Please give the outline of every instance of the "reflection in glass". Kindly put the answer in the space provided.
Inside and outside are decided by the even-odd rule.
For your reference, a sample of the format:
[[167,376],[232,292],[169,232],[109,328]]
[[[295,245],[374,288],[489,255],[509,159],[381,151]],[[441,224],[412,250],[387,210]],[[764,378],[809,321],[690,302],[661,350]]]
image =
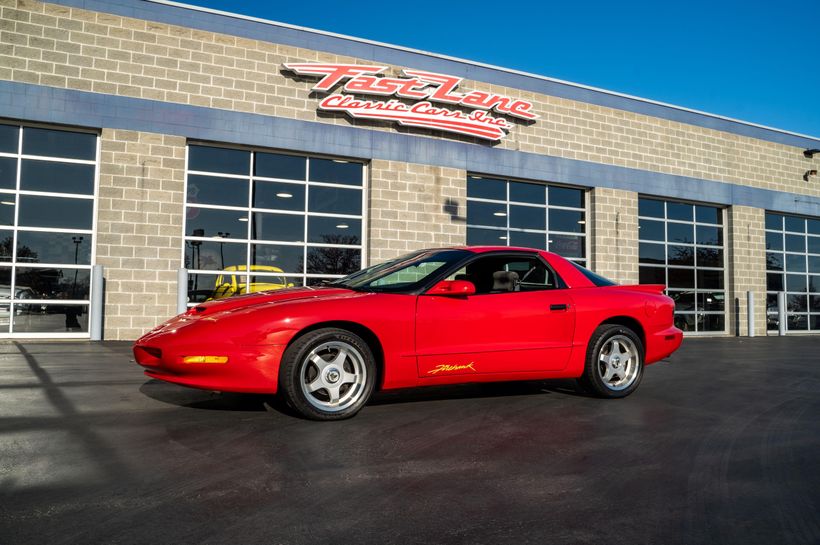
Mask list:
[[361,269],[361,250],[356,249],[317,247],[309,247],[307,250],[307,263],[306,272],[309,274],[319,274],[346,275]]
[[665,269],[661,267],[639,267],[639,284],[661,284],[666,285],[666,280]]
[[302,246],[255,244],[251,246],[251,261],[252,265],[258,265],[273,266],[278,268],[287,273],[303,273],[304,252]]
[[90,274],[90,269],[46,268],[17,267],[16,272],[16,288],[30,288],[38,299],[67,299],[72,300],[89,298]]
[[309,179],[316,182],[333,183],[362,186],[363,180],[363,166],[361,163],[338,160],[314,158],[310,158],[309,163]]
[[309,212],[344,214],[351,215],[361,215],[362,211],[362,191],[357,189],[352,189],[317,186],[311,186],[309,190]]
[[16,189],[16,184],[17,159],[9,157],[0,157],[0,189]]
[[695,331],[696,329],[695,323],[696,319],[696,314],[674,314],[674,322],[675,326],[683,331]]
[[585,238],[581,236],[568,235],[564,235],[549,233],[549,250],[564,257],[585,257]]
[[574,211],[559,209],[550,209],[549,214],[549,227],[550,231],[558,231],[584,233],[585,229],[585,213],[580,211]]
[[806,312],[808,309],[807,303],[808,301],[808,295],[802,295],[788,294],[786,304],[788,312]]
[[767,270],[782,271],[784,263],[783,258],[783,254],[777,253],[767,252],[766,255]]
[[641,242],[639,245],[639,262],[644,263],[665,264],[665,252],[663,244],[654,244]]
[[777,273],[767,273],[767,291],[783,291],[784,282],[783,281],[783,274]]
[[580,208],[584,208],[584,191],[580,189],[575,189],[553,186],[548,187],[548,201],[551,206],[559,206]]
[[700,223],[722,224],[722,214],[720,208],[701,205],[695,205],[695,211],[696,221]]
[[667,204],[667,219],[672,220],[689,221],[689,222],[693,221],[693,206],[690,204],[668,201]]
[[267,274],[265,275],[254,275],[250,277],[251,281],[251,291],[253,292],[282,289],[302,286],[302,278],[275,274]]
[[[26,195],[20,195],[19,226],[48,227],[72,229],[91,229],[93,218],[93,199],[83,199]],[[5,208],[1,204],[0,208]]]
[[289,242],[305,242],[305,237],[304,215],[292,214],[278,214],[272,213],[254,212],[251,238],[255,240],[265,240]]
[[0,261],[12,261],[13,253],[13,231],[7,230],[0,230]]
[[724,289],[724,275],[722,270],[698,270],[697,273],[698,288],[710,290],[715,289]]
[[708,331],[719,332],[725,330],[725,314],[698,314],[698,331]]
[[[473,227],[467,227],[467,245],[507,245],[507,235],[505,230],[496,230]],[[474,204],[472,202],[470,206]]]
[[243,211],[202,208],[189,206],[187,209],[186,236],[213,237],[239,239],[245,239],[247,235],[247,220],[247,212]]
[[806,256],[802,255],[786,254],[786,272],[806,272]]
[[[546,204],[546,186],[541,184],[517,182],[510,182],[509,190],[510,196],[510,200],[520,202],[535,204]],[[500,200],[504,200],[505,196],[501,194]]]
[[334,244],[357,245],[361,243],[358,233],[361,233],[361,220],[355,219],[315,216],[308,216],[308,242],[314,242],[330,244]]
[[669,245],[667,248],[667,254],[668,264],[672,265],[689,266],[694,266],[694,248],[690,246],[677,246]]
[[803,274],[786,274],[786,291],[791,292],[807,292],[807,276]]
[[35,155],[95,161],[97,136],[90,133],[75,132],[29,127],[24,127],[23,132],[23,141],[22,154],[27,155]]
[[718,227],[704,226],[698,225],[696,229],[697,243],[703,245],[723,245],[723,232],[722,228]]
[[0,225],[7,226],[14,226],[15,201],[15,194],[10,194],[0,193]]
[[810,234],[820,235],[820,219],[807,219],[807,232]]
[[698,310],[705,311],[724,311],[725,307],[725,292],[700,292],[698,295]]
[[248,207],[248,183],[247,179],[223,178],[213,176],[195,175],[191,174],[188,178],[187,199],[188,204],[207,204],[244,207]]
[[695,288],[694,281],[695,271],[692,269],[686,269],[668,268],[668,274],[669,288]]
[[472,225],[506,227],[507,221],[506,205],[502,203],[471,202],[467,208],[467,224]]
[[793,216],[785,216],[785,230],[788,231],[800,233],[805,233],[806,229],[806,222],[804,218]]
[[664,202],[659,200],[640,198],[639,201],[639,216],[646,216],[651,217],[664,218]]
[[64,163],[49,161],[23,159],[21,163],[20,184],[21,190],[93,195],[94,189],[94,183],[95,165],[87,164]]
[[[546,248],[546,233],[530,233],[514,231],[510,231],[509,238],[510,236],[509,245],[514,246],[542,249]],[[498,245],[504,245],[504,241],[499,240],[498,242],[492,243]]]
[[14,305],[15,313],[12,331],[20,333],[52,333],[65,332],[88,333],[88,305],[66,304],[33,304],[19,303]]
[[670,298],[672,298],[675,303],[675,311],[691,311],[695,310],[695,301],[694,292],[690,291],[674,291],[670,290],[668,294]]
[[19,127],[11,125],[0,124],[0,152],[9,153],[18,153],[19,137]]
[[91,263],[92,235],[88,234],[24,231],[20,230],[17,236],[17,262],[78,264],[87,265]]
[[478,198],[506,201],[506,183],[502,180],[486,178],[481,178],[468,176],[467,181],[467,198]]
[[[509,227],[514,228],[546,231],[546,208],[510,205],[510,210]],[[503,205],[498,205],[497,210],[504,212]],[[471,208],[474,206],[483,203],[471,203]],[[485,225],[486,221],[476,221]],[[492,223],[487,224],[492,226]]]
[[202,274],[192,273],[188,275],[188,303],[201,303],[211,299],[215,291],[217,275],[211,274]]
[[765,220],[765,225],[766,229],[777,230],[783,230],[783,216],[778,214],[766,213]]
[[783,237],[782,233],[778,232],[766,232],[766,248],[772,250],[783,250]]
[[785,237],[786,247],[786,251],[791,252],[795,252],[802,253],[806,252],[806,239],[805,235],[795,235],[787,234]]
[[305,185],[288,183],[265,181],[254,181],[253,207],[282,210],[304,211]]
[[694,243],[693,228],[693,224],[671,223],[671,222],[667,224],[668,241],[672,243],[676,242],[681,243]]
[[808,252],[815,254],[820,254],[820,237],[815,237],[809,236],[811,237],[807,237],[808,247]]
[[723,250],[714,248],[697,248],[697,267],[714,267],[719,268],[723,267]]
[[246,175],[250,174],[250,152],[242,150],[194,145],[189,145],[188,150],[188,169],[194,171],[199,171],[229,174]]
[[306,157],[282,154],[256,152],[254,159],[254,175],[262,177],[276,178],[296,180],[302,181],[306,179],[306,169],[307,161]]
[[239,266],[244,267],[246,262],[246,254],[247,246],[243,243],[229,243],[228,239],[202,241],[198,240],[190,240],[185,242],[185,267],[189,269],[202,270],[222,270],[228,267]]
[[639,238],[643,240],[661,241],[665,241],[665,236],[664,223],[661,221],[645,220],[641,219],[639,222]]

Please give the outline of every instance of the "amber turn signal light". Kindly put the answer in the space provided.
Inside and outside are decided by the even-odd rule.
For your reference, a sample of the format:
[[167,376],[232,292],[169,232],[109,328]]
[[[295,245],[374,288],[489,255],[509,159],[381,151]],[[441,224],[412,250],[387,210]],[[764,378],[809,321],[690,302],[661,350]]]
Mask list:
[[228,362],[228,356],[184,356],[181,361],[186,364],[202,363],[207,364],[224,364]]

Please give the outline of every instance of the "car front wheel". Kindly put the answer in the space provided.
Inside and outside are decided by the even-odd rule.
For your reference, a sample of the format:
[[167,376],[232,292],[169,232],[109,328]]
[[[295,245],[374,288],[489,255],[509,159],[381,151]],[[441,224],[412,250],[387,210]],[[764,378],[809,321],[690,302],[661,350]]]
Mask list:
[[374,389],[376,370],[373,354],[366,342],[352,332],[336,328],[323,328],[306,334],[298,339],[285,351],[280,368],[279,381],[281,392],[288,404],[304,417],[316,420],[339,420],[353,416],[366,404]]
[[584,374],[579,380],[584,387],[595,395],[608,398],[620,398],[628,396],[637,388],[642,378],[644,365],[644,348],[640,339],[633,330],[624,326],[613,324],[604,324],[596,329],[591,338],[588,347]]

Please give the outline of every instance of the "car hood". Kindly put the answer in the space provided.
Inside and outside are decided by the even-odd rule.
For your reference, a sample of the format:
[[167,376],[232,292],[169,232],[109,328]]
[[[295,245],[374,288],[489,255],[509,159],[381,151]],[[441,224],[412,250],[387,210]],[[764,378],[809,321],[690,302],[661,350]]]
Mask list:
[[191,314],[198,315],[206,315],[265,304],[281,303],[297,301],[303,302],[311,300],[321,301],[331,299],[359,297],[368,294],[363,292],[358,292],[348,289],[329,286],[319,286],[315,287],[297,287],[265,291],[242,295],[201,303],[192,309]]

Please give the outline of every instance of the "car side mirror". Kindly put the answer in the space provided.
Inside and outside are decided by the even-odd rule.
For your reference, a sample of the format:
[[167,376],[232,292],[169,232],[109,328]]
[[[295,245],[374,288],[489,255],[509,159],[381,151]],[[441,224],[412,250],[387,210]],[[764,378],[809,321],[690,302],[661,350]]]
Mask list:
[[436,284],[425,293],[428,295],[451,296],[462,297],[476,294],[476,287],[472,282],[464,280],[443,280]]

